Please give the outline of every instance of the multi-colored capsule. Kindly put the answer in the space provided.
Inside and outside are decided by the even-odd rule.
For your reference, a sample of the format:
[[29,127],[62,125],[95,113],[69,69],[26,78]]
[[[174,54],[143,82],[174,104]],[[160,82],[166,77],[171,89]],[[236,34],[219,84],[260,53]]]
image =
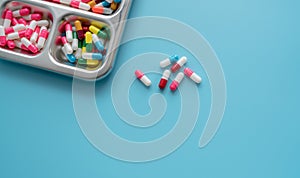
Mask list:
[[45,44],[46,39],[47,40],[49,32],[48,31],[47,27],[43,26],[42,26],[40,30],[40,33],[38,38],[37,47],[39,50],[43,48]]
[[33,20],[38,21],[42,19],[42,15],[40,14],[29,14],[31,15],[23,16],[23,18],[27,21],[32,21]]
[[66,47],[63,47],[61,48],[66,57],[70,63],[75,63],[76,61],[76,59],[74,55],[72,54],[68,54],[65,48]]
[[7,34],[15,32],[26,29],[26,26],[23,24],[18,24],[16,25],[11,27],[5,28],[5,34]]
[[100,60],[102,60],[103,57],[101,53],[82,53],[82,58],[85,59]]
[[184,74],[187,76],[196,83],[198,84],[201,83],[202,80],[201,77],[192,70],[189,68],[185,68],[184,70]]
[[81,22],[78,20],[77,20],[74,22],[76,30],[78,37],[79,40],[83,40],[84,38],[84,32],[82,28]]
[[27,38],[23,37],[24,38],[21,38],[22,45],[23,43],[25,47],[30,51],[35,54],[36,53],[38,52],[38,48],[30,42]]
[[5,31],[3,26],[0,26],[0,46],[4,47],[5,46],[7,41],[6,38]]
[[32,20],[26,30],[25,37],[29,39],[32,35],[37,25],[37,22],[34,20]]
[[91,52],[93,48],[93,46],[92,41],[93,43],[92,33],[90,32],[86,32],[85,36],[86,48],[87,52]]
[[184,56],[182,57],[171,67],[171,71],[174,73],[178,71],[187,61],[187,57]]
[[140,70],[136,70],[135,73],[136,77],[146,86],[149,87],[152,83],[150,79],[141,71]]
[[85,10],[87,11],[90,10],[91,6],[90,8],[90,5],[80,1],[81,0],[71,0],[71,1],[70,5],[75,8]]
[[79,41],[78,42],[77,32],[75,31],[73,31],[73,36],[72,47],[73,51],[76,51],[78,49],[78,45]]
[[102,6],[94,6],[92,9],[93,12],[95,13],[109,15],[113,13],[113,10],[111,8],[107,8]]
[[99,51],[103,51],[104,49],[103,43],[102,43],[96,34],[92,34],[92,38],[94,43],[96,47]]
[[107,39],[107,34],[98,28],[93,25],[92,24],[89,28],[90,31],[95,34],[99,37],[105,39]]
[[11,33],[7,35],[7,40],[14,40],[19,39],[25,37],[26,31],[27,30],[19,30],[21,31]]
[[180,84],[184,77],[184,75],[181,71],[180,73],[178,73],[174,80],[172,82],[170,86],[171,91],[176,91],[178,88]]
[[165,70],[161,79],[159,83],[159,87],[160,89],[164,89],[166,86],[168,82],[169,78],[171,74],[171,71],[169,70]]
[[3,25],[4,28],[7,28],[11,26],[11,22],[13,17],[12,12],[11,10],[7,10],[5,14]]
[[17,17],[26,16],[30,14],[30,10],[27,8],[21,8],[23,9],[16,10],[11,13],[13,13],[13,17]]
[[173,55],[160,62],[160,67],[163,68],[164,68],[172,64],[173,63],[178,61],[179,57],[178,55]]
[[62,43],[63,43],[64,49],[65,49],[67,54],[72,54],[73,52],[71,45],[69,44],[65,36],[64,35],[61,39]]
[[70,23],[69,23],[65,25],[65,29],[67,41],[70,43],[73,41],[72,27]]
[[40,28],[38,25],[35,30],[30,39],[31,42],[35,44],[36,43],[40,33]]

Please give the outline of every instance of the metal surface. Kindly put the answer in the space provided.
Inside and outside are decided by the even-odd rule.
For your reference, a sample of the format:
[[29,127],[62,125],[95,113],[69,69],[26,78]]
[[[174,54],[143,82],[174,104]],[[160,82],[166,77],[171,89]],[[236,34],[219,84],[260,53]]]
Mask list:
[[[36,55],[21,53],[17,51],[13,51],[8,49],[0,48],[0,58],[11,61],[47,70],[74,77],[83,79],[88,80],[100,79],[104,77],[109,73],[113,66],[115,59],[118,47],[121,39],[125,24],[124,22],[127,18],[130,8],[132,0],[122,0],[118,10],[111,15],[103,15],[85,11],[66,6],[45,1],[29,0],[19,0],[13,1],[21,5],[25,4],[42,8],[41,10],[46,14],[51,13],[53,17],[53,20],[49,34],[49,36],[44,48],[41,52]],[[57,31],[59,24],[64,17],[71,16],[69,15],[77,16],[97,21],[103,22],[107,24],[111,30],[111,38],[108,45],[107,54],[104,60],[102,65],[98,68],[91,70],[86,69],[61,63],[56,59],[58,50],[55,46],[55,38],[58,33]],[[9,3],[13,2],[9,0],[0,0],[1,13],[5,7]],[[51,49],[56,49],[56,51],[51,51]]]

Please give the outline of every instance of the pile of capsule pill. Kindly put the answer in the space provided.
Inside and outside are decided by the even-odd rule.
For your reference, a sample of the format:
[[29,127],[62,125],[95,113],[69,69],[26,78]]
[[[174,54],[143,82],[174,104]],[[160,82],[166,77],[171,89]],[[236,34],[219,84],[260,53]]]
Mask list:
[[73,8],[82,9],[80,10],[90,11],[99,14],[111,15],[114,11],[118,9],[119,5],[121,2],[121,0],[49,0],[49,1],[73,7]]
[[100,22],[93,21],[91,22],[86,20],[84,21],[79,20],[80,18],[74,19],[75,21],[70,22],[70,20],[66,20],[61,23],[58,29],[61,35],[57,36],[55,41],[56,45],[61,45],[61,50],[70,64],[77,64],[83,66],[93,67],[97,67],[103,59],[106,54],[105,44],[109,37],[109,29],[105,25]]
[[29,7],[24,7],[13,11],[9,9],[5,9],[2,15],[3,23],[0,27],[0,47],[12,49],[18,48],[23,50],[28,51],[34,54],[38,53],[44,46],[49,34],[48,28],[50,24],[47,19],[43,19],[43,15],[37,12],[32,12]]
[[[178,55],[173,55],[164,60],[160,62],[160,66],[161,68],[165,68],[169,66],[173,63],[172,67],[169,69],[164,70],[163,75],[158,85],[160,89],[164,89],[166,86],[170,77],[171,73],[177,73],[187,62],[187,57],[183,56],[180,59]],[[175,92],[178,88],[185,75],[196,83],[200,84],[202,80],[200,76],[197,74],[191,69],[187,67],[183,69],[183,72],[178,73],[175,78],[170,85],[170,90]],[[144,85],[149,87],[152,83],[150,79],[141,71],[136,69],[135,74],[136,76]]]

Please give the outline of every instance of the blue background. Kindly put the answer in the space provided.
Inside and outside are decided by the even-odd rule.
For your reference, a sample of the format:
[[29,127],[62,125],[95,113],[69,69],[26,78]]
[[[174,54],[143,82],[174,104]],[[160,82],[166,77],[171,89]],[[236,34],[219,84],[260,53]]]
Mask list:
[[[135,1],[129,18],[144,16],[161,16],[173,18],[190,25],[199,31],[210,43],[215,50],[224,69],[227,85],[227,104],[223,122],[217,134],[210,144],[202,150],[197,147],[209,110],[210,100],[210,89],[203,71],[199,67],[199,71],[204,77],[204,83],[199,88],[202,106],[198,123],[190,138],[177,151],[165,158],[147,163],[127,163],[110,158],[97,150],[88,142],[78,126],[72,106],[72,79],[55,74],[5,61],[0,61],[0,164],[0,177],[10,178],[31,177],[71,177],[75,178],[86,177],[142,177],[146,178],[163,176],[172,177],[204,177],[208,178],[219,177],[299,177],[300,144],[299,133],[299,83],[300,66],[299,55],[300,38],[299,36],[300,26],[298,22],[300,2],[293,0],[281,1],[277,0],[251,1],[240,0],[218,1],[191,1],[176,3],[170,0],[155,0],[151,1]],[[143,52],[152,51],[174,53],[172,44],[159,40],[143,39],[129,43],[121,47],[116,66],[111,76],[96,84],[97,101],[108,100],[109,83],[117,69],[129,58]],[[150,140],[159,136],[169,130],[175,121],[171,120],[159,129],[146,130],[130,129],[127,125],[112,117],[105,120],[113,131],[127,138],[139,141]],[[147,99],[141,101],[131,96],[132,105],[140,114],[148,113]],[[102,112],[109,116],[111,107],[107,106]],[[139,88],[138,83],[134,83],[133,90],[145,92]],[[167,99],[177,98],[166,94]]]

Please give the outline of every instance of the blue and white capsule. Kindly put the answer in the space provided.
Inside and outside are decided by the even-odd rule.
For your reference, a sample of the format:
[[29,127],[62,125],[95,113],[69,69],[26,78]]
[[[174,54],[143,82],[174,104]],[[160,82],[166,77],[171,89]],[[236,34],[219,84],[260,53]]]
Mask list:
[[103,44],[95,33],[94,35],[93,33],[92,38],[94,43],[97,49],[97,50],[102,51],[104,50],[104,48]]
[[164,68],[172,64],[173,63],[178,61],[179,60],[179,56],[177,55],[173,55],[164,60],[160,62],[160,67],[163,68]]
[[66,47],[63,47],[61,48],[66,57],[70,63],[75,63],[76,61],[76,57],[72,54],[68,54],[65,48]]
[[82,56],[83,59],[87,59],[98,60],[102,60],[103,56],[101,53],[83,53]]

